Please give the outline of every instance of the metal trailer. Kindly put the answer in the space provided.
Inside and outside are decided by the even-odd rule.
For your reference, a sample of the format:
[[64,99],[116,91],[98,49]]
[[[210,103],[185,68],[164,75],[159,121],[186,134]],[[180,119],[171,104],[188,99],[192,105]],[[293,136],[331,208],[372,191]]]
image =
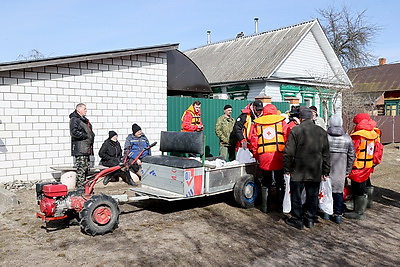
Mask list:
[[168,201],[173,201],[215,195],[233,191],[235,200],[240,207],[247,208],[254,207],[255,201],[260,191],[260,187],[258,181],[258,167],[256,163],[250,163],[218,167],[205,164],[204,166],[195,168],[189,168],[185,169],[147,163],[142,163],[143,172],[141,186],[129,189],[134,191],[136,196],[130,197],[126,195],[117,195],[111,196],[121,203],[151,199],[158,199]]
[[[217,167],[206,163],[204,155],[205,150],[204,143],[205,138],[203,132],[170,132],[166,131],[161,133],[160,140],[160,150],[163,155],[149,156],[142,159],[142,175],[141,186],[132,188],[136,196],[130,197],[125,195],[119,196],[112,196],[120,202],[136,201],[147,199],[160,199],[168,201],[172,201],[214,195],[223,193],[233,191],[236,202],[242,207],[246,208],[253,207],[256,198],[260,191],[260,187],[258,181],[255,177],[260,177],[257,173],[258,167],[256,163],[241,164],[233,165],[229,163],[222,167]],[[189,153],[203,156],[201,162],[191,158],[184,158],[171,155],[171,153]],[[170,153],[170,155],[164,155],[164,153]]]

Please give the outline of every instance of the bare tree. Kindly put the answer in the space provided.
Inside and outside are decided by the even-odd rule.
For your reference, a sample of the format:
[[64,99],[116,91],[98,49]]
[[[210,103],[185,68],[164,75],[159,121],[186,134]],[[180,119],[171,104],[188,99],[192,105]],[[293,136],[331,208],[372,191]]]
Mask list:
[[328,7],[327,9],[319,9],[318,11],[322,18],[321,23],[323,29],[339,60],[346,71],[352,68],[357,67],[365,66],[372,62],[374,57],[367,48],[382,28],[374,24],[369,23],[366,14],[366,9],[358,13],[352,13],[344,6],[340,11],[332,7]]
[[46,57],[39,51],[35,49],[34,49],[30,51],[28,55],[26,55],[20,54],[17,58],[17,60],[33,60],[42,59]]

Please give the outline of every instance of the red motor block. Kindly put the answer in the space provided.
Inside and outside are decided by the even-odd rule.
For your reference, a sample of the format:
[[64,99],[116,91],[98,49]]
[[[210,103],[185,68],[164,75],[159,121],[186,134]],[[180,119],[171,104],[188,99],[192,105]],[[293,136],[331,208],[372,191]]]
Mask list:
[[66,185],[62,184],[48,184],[44,185],[42,190],[43,190],[44,195],[48,197],[57,197],[66,196],[68,192],[68,189]]
[[55,199],[49,198],[43,198],[40,202],[40,211],[46,216],[52,216],[54,215],[56,210],[56,206]]

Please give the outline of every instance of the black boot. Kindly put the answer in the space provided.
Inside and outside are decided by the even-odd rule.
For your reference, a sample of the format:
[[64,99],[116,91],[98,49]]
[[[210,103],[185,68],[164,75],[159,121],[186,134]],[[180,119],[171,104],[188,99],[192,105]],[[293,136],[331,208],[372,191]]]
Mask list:
[[126,172],[125,172],[123,176],[122,174],[122,177],[123,181],[127,183],[129,185],[133,186],[137,186],[137,185],[132,178],[129,172],[130,171]]
[[263,185],[261,189],[262,203],[261,210],[262,212],[267,213],[268,209],[267,207],[268,201],[268,187],[264,186]]
[[373,199],[374,187],[372,186],[367,186],[366,189],[368,197],[367,208],[372,208],[373,204]]
[[103,180],[103,184],[106,185],[109,183],[112,177],[111,175],[107,175]]
[[362,196],[355,196],[354,199],[354,210],[353,212],[349,212],[344,214],[345,217],[351,219],[356,219],[363,220],[364,218],[364,213],[366,209],[368,201],[368,198],[366,194]]

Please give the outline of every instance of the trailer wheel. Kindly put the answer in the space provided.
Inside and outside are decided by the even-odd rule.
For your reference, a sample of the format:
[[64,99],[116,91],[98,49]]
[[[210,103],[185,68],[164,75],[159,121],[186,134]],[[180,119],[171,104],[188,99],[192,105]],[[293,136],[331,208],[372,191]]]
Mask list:
[[116,201],[111,197],[107,195],[102,194],[92,196],[89,200],[84,203],[84,207],[80,213],[81,222],[80,223],[82,232],[93,236],[98,235],[102,235],[112,231],[118,226],[120,210],[118,205]]
[[246,208],[250,208],[254,207],[256,199],[259,193],[259,186],[252,175],[245,175],[240,178],[236,183],[234,187],[234,198],[237,204],[241,207]]

